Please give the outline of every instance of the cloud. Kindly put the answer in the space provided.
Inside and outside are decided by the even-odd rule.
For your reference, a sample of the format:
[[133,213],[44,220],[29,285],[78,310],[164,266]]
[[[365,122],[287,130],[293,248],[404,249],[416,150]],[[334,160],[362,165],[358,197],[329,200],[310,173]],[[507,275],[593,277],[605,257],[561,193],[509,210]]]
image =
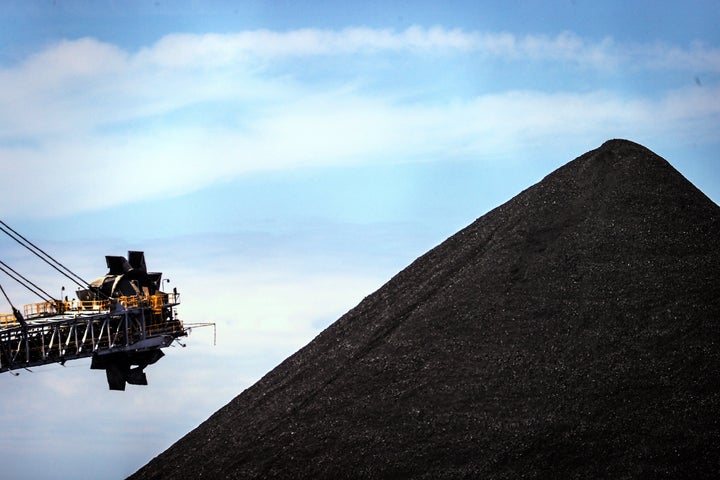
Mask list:
[[438,27],[425,28],[414,26],[401,31],[365,28],[347,28],[340,30],[303,29],[284,32],[261,30],[248,31],[232,34],[176,34],[168,35],[152,46],[141,50],[136,56],[136,61],[141,64],[169,67],[217,66],[255,59],[269,59],[294,56],[304,57],[322,55],[373,54],[380,52],[403,51],[426,54],[441,54],[455,51],[516,60],[563,61],[599,68],[631,65],[665,69],[680,69],[691,68],[715,72],[720,71],[720,50],[697,42],[687,48],[662,44],[619,44],[609,37],[596,41],[589,41],[569,31],[554,35],[518,35],[506,32],[480,32]]
[[462,102],[431,105],[408,105],[350,94],[341,96],[323,95],[289,101],[282,111],[266,112],[247,130],[205,128],[201,125],[175,126],[135,133],[129,138],[123,134],[87,135],[46,141],[41,147],[26,148],[0,147],[0,159],[5,169],[18,182],[5,186],[6,194],[24,201],[2,206],[3,214],[69,213],[81,209],[98,209],[128,202],[187,192],[246,173],[308,167],[331,167],[364,163],[396,161],[425,161],[445,158],[490,157],[498,154],[509,144],[540,144],[559,135],[587,138],[622,136],[637,138],[673,138],[682,142],[682,133],[690,130],[698,137],[714,140],[720,107],[714,100],[720,92],[717,88],[674,91],[659,100],[630,99],[608,92],[555,94],[527,91],[515,91],[481,96]]
[[[491,46],[492,41],[483,45],[484,39],[475,34],[453,29],[411,27],[401,32],[384,29],[356,28],[346,28],[342,30],[303,29],[284,32],[261,30],[248,31],[232,34],[174,34],[166,36],[151,47],[143,49],[137,54],[137,61],[148,65],[178,67],[215,66],[260,58],[265,59],[294,56],[340,55],[386,51],[418,50],[423,49],[448,50],[474,50]],[[503,42],[506,36],[500,36]]]
[[[434,74],[455,64],[446,59],[460,54],[463,64],[478,62],[491,72],[499,68],[490,57],[511,63],[506,73],[514,74],[513,66],[533,59],[555,65],[579,64],[600,69],[620,66],[720,70],[719,50],[699,44],[686,48],[657,45],[621,46],[609,39],[593,43],[568,32],[555,36],[470,32],[454,29],[413,27],[402,31],[356,28],[335,31],[311,29],[277,32],[261,30],[222,35],[169,35],[134,53],[90,38],[59,42],[18,65],[0,70],[0,164],[14,183],[5,186],[7,196],[23,201],[2,204],[1,215],[57,215],[180,194],[251,172],[389,162],[437,161],[448,158],[500,158],[510,145],[536,145],[560,135],[591,139],[620,135],[637,139],[668,138],[683,143],[683,133],[693,129],[693,140],[718,141],[718,88],[709,82],[702,88],[673,87],[644,97],[602,87],[561,89],[566,79],[552,78],[554,90],[535,88],[533,82],[510,88],[495,88],[490,92],[442,90]],[[394,56],[402,52],[402,66],[394,66]],[[536,70],[539,79],[546,69]]]

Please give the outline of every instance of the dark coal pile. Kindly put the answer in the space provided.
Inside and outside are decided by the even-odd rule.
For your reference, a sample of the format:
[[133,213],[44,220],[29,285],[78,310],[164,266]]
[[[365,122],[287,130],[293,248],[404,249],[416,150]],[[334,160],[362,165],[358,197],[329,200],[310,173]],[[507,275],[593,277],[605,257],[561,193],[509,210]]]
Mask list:
[[720,208],[653,152],[625,140],[612,140],[572,161],[425,254],[325,330],[320,335],[131,477],[135,479],[186,478],[285,478],[290,479],[399,478],[716,478],[720,465]]

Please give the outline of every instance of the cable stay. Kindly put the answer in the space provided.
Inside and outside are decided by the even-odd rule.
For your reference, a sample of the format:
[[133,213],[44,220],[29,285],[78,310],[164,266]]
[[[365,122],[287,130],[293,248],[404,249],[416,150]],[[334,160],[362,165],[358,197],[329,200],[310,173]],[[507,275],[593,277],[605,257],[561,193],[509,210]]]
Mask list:
[[8,303],[10,305],[14,315],[17,311],[19,314],[19,312],[14,306],[9,297],[4,289],[0,283],[0,290]]
[[17,232],[5,223],[4,221],[0,220],[0,229],[7,235],[53,268],[74,283],[83,288],[89,287],[89,283],[73,272],[58,261]]
[[[0,260],[0,270],[31,292],[40,298],[45,301],[56,301],[51,295],[31,281],[15,270],[4,262]],[[19,279],[12,274],[14,274],[21,278]],[[9,269],[12,273],[8,272]]]

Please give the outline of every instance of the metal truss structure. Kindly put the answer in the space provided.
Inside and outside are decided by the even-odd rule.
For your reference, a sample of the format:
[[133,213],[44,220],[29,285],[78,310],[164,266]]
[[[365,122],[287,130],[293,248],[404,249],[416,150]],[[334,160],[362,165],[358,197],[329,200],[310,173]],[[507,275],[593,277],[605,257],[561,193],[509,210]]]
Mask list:
[[179,304],[179,293],[160,293],[150,296],[120,297],[116,299],[99,301],[58,301],[35,304],[25,306],[25,315],[3,315],[0,319],[0,372],[9,371],[54,363],[64,364],[68,360],[93,357],[91,368],[106,370],[110,389],[124,390],[125,383],[147,384],[142,369],[158,360],[163,355],[160,349],[168,346],[179,337],[187,335],[187,331],[177,316],[174,307]]

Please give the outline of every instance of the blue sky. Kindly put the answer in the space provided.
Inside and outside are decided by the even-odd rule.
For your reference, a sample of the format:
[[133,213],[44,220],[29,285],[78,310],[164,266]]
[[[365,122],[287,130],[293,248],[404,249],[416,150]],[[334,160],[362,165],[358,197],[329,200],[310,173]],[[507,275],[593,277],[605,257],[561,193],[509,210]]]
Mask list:
[[[103,372],[89,371],[89,360],[0,377],[0,390],[6,403],[0,418],[0,459],[9,478],[124,478],[200,423],[421,254],[563,164],[614,137],[640,142],[665,158],[716,202],[720,199],[720,29],[720,9],[715,2],[584,1],[414,2],[249,1],[245,2],[99,2],[95,1],[0,1],[0,160],[4,177],[0,217],[84,277],[92,279],[105,273],[104,255],[144,249],[150,270],[161,270],[182,293],[181,317],[189,322],[215,322],[218,326],[217,346],[212,346],[212,330],[198,330],[148,371],[150,386],[107,392]],[[64,280],[0,239],[1,258],[50,291],[59,291]],[[15,304],[38,301],[3,278]]]

